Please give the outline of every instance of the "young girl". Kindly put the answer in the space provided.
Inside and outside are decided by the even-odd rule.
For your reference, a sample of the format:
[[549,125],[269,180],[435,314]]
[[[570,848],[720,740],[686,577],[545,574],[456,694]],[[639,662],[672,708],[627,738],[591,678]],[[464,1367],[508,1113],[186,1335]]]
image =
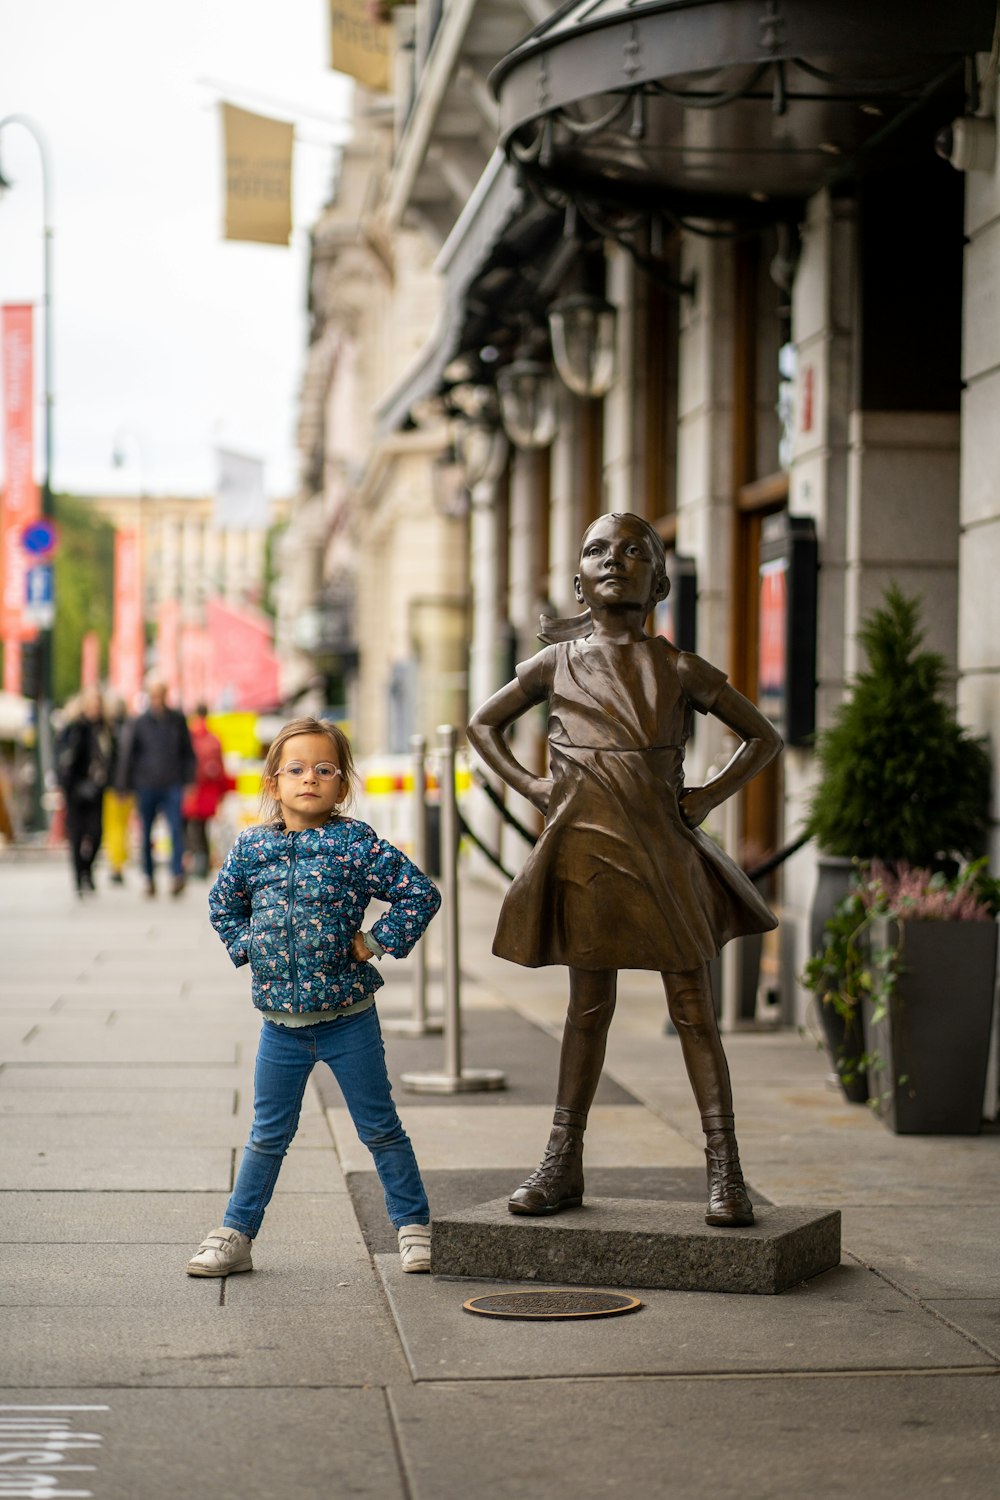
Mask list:
[[[332,722],[301,718],[280,729],[264,765],[262,807],[271,820],[242,831],[224,863],[209,895],[210,916],[235,965],[251,965],[253,1003],[263,1014],[255,1073],[254,1121],[222,1227],[208,1235],[186,1268],[192,1276],[222,1276],[252,1269],[251,1248],[297,1125],[307,1080],[316,1061],[325,1061],[333,1071],[362,1141],[370,1148],[384,1191],[388,1214],[397,1231],[404,1272],[430,1270],[429,1207],[415,1157],[392,1100],[374,997],[384,981],[369,961],[386,953],[401,959],[412,949],[441,903],[437,888],[398,849],[380,839],[366,823],[343,816],[339,810],[353,789],[353,760],[348,740]],[[360,931],[368,903],[375,898],[390,904],[370,931]]]
[[[546,815],[546,827],[503,903],[493,952],[523,966],[569,965],[570,994],[552,1129],[542,1163],[508,1200],[511,1212],[545,1215],[583,1203],[582,1137],[602,1068],[620,968],[658,969],[706,1134],[709,1200],[706,1220],[711,1225],[740,1226],[754,1221],[739,1162],[728,1069],[717,1026],[707,963],[731,937],[772,929],[777,921],[746,877],[698,827],[711,811],[765,766],[782,746],[769,722],[706,661],[644,631],[645,617],[668,590],[663,543],[648,522],[632,514],[608,514],[595,521],[584,535],[574,594],[588,609],[573,621],[542,620],[546,646],[475,714],[467,734],[486,765]],[[684,788],[683,763],[692,710],[715,715],[744,742],[725,768],[703,787]],[[551,779],[536,777],[513,757],[503,733],[523,712],[547,701]]]

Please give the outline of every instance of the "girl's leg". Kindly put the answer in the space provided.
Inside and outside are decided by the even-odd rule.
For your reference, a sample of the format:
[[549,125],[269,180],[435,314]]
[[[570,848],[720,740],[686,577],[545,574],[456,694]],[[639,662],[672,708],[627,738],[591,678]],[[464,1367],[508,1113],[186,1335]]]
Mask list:
[[312,1027],[301,1031],[262,1020],[254,1080],[254,1120],[233,1191],[223,1221],[226,1228],[236,1229],[253,1239],[258,1232],[268,1203],[272,1195],[283,1159],[297,1129],[305,1087],[316,1058],[316,1050],[310,1035]]
[[686,1069],[692,1086],[706,1137],[709,1195],[709,1203],[706,1221],[710,1224],[735,1228],[753,1223],[753,1213],[742,1175],[734,1126],[733,1106],[729,1072],[718,1029],[708,964],[690,972],[662,974],[670,1017],[679,1037]]
[[388,1216],[397,1230],[403,1226],[429,1223],[429,1206],[412,1145],[399,1118],[392,1096],[377,1011],[373,1006],[357,1015],[333,1021],[318,1028],[318,1056],[331,1067],[361,1141],[370,1150],[383,1189]]
[[582,1204],[584,1185],[582,1163],[583,1135],[604,1062],[608,1029],[615,1009],[617,971],[587,971],[570,968],[570,1003],[563,1035],[555,1111],[549,1141],[540,1166],[511,1195],[508,1206],[514,1213],[547,1214]]

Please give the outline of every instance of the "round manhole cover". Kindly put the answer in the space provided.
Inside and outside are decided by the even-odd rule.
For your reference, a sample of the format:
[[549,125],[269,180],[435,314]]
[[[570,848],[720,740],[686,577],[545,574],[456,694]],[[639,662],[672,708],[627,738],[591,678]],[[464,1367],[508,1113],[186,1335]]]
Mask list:
[[483,1295],[466,1300],[462,1305],[467,1312],[495,1317],[526,1320],[548,1320],[595,1317],[626,1314],[643,1306],[639,1299],[620,1293],[573,1288],[563,1290],[511,1291]]

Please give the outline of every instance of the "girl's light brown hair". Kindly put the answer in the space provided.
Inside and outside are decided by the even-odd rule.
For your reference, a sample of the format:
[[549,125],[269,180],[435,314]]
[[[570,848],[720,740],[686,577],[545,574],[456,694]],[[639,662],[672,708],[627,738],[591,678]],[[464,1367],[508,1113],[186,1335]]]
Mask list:
[[332,758],[340,768],[345,795],[331,813],[331,820],[341,815],[357,790],[357,779],[351,746],[347,737],[337,725],[330,721],[311,718],[302,718],[283,725],[269,746],[261,776],[260,813],[263,822],[281,820],[281,809],[274,788],[285,745],[293,738],[302,735],[326,736],[331,746]]

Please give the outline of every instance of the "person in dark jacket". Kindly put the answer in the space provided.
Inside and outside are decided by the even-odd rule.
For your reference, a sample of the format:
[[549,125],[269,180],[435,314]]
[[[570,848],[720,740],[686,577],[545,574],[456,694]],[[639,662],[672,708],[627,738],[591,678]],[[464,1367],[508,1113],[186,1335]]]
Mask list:
[[78,895],[94,891],[93,864],[102,843],[102,795],[114,772],[114,738],[105,717],[100,693],[88,690],[80,700],[78,708],[64,728],[57,743],[56,764],[58,780],[65,799],[66,826],[76,887]]
[[116,777],[116,789],[120,792],[134,790],[137,797],[142,829],[142,855],[148,896],[156,896],[152,843],[152,830],[157,815],[162,813],[168,824],[171,842],[172,893],[177,896],[184,888],[182,802],[185,787],[194,781],[195,756],[190,734],[183,713],[168,706],[166,686],[160,681],[151,681],[147,688],[149,704],[146,710],[127,724],[123,734]]

